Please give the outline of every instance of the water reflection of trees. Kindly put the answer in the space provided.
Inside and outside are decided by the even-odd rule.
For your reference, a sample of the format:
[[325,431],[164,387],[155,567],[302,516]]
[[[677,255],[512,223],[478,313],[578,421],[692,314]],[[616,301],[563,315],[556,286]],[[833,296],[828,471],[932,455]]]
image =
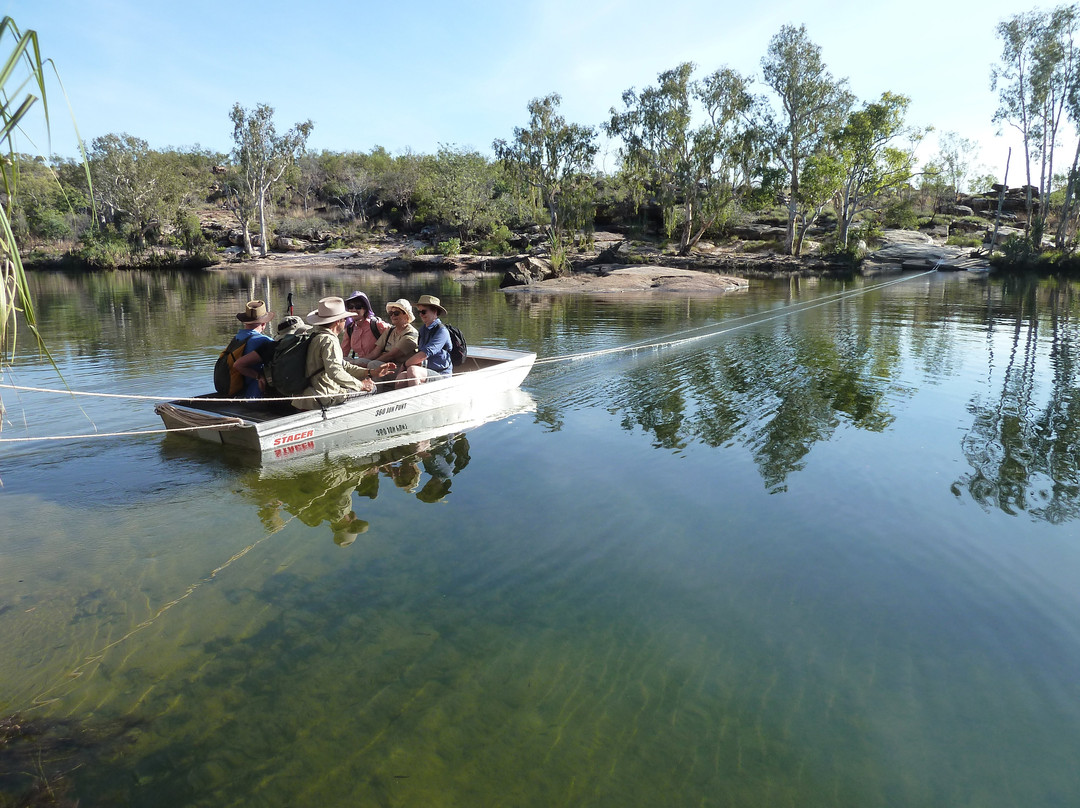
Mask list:
[[629,384],[616,393],[616,406],[624,412],[624,428],[640,427],[653,434],[659,447],[678,449],[695,440],[716,447],[737,442],[751,450],[769,490],[781,491],[788,475],[802,468],[812,445],[829,438],[842,423],[872,431],[883,431],[894,419],[886,407],[890,370],[899,355],[896,330],[875,327],[868,317],[853,323],[834,312],[809,329],[804,323],[783,322],[773,330],[763,330],[717,343],[715,348],[640,369],[628,375]]
[[[1009,514],[1023,513],[1058,524],[1080,516],[1080,383],[1077,358],[1077,285],[1055,280],[1014,279],[1004,282],[1000,302],[988,298],[986,313],[989,346],[1000,345],[997,333],[1002,326],[1009,328],[1005,357],[991,346],[989,374],[992,392],[984,402],[974,398],[968,407],[974,421],[962,441],[963,453],[973,469],[953,484],[953,492],[959,496],[965,491],[984,508],[997,508]],[[1049,362],[1049,374],[1043,365]],[[1000,366],[1000,378],[994,378]]]
[[470,460],[469,442],[464,432],[389,449],[371,457],[356,458],[347,456],[321,459],[317,465],[285,465],[251,472],[243,482],[244,495],[257,503],[259,517],[267,531],[280,530],[288,520],[284,514],[289,514],[311,527],[328,526],[336,544],[347,546],[371,527],[356,511],[360,498],[374,500],[379,494],[381,481],[391,482],[393,489],[411,494],[424,503],[440,502],[451,494],[452,479],[467,466]]

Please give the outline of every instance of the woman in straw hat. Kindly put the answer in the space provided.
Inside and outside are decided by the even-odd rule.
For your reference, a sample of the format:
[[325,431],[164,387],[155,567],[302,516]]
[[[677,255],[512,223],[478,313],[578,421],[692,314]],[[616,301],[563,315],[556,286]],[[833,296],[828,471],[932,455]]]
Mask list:
[[390,363],[400,366],[417,351],[418,332],[412,324],[415,319],[410,302],[403,298],[386,304],[386,310],[392,326],[380,335],[372,351],[358,359],[350,360],[372,372],[378,370],[383,364]]
[[[320,300],[317,309],[309,313],[305,319],[312,328],[307,354],[305,373],[309,381],[308,387],[291,402],[297,409],[314,409],[342,403],[349,396],[374,391],[374,385],[368,370],[344,361],[340,340],[345,328],[345,322],[352,314],[346,309],[342,297],[327,297]],[[372,374],[378,379],[397,368],[394,364],[387,364]]]

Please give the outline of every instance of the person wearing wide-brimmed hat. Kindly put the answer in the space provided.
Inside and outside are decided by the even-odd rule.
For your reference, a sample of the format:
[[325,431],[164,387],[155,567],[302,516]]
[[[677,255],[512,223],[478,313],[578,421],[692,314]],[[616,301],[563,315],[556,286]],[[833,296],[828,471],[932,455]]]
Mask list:
[[423,324],[419,332],[417,351],[414,355],[405,361],[404,365],[395,378],[399,381],[399,386],[414,386],[427,381],[450,377],[452,373],[452,365],[450,353],[451,341],[449,332],[439,318],[447,313],[438,298],[430,295],[423,295],[418,299],[416,308]]
[[[345,320],[351,316],[341,297],[327,297],[320,300],[316,309],[308,314],[305,320],[312,327],[305,368],[305,373],[309,381],[307,388],[290,403],[299,409],[313,409],[343,403],[348,396],[374,391],[374,385],[368,370],[344,361],[340,340],[345,328]],[[395,370],[395,366],[389,363],[373,375],[380,377]]]
[[[345,299],[345,308],[350,311],[350,319],[346,321],[346,331],[342,339],[342,349],[347,360],[353,357],[365,357],[373,351],[378,338],[392,326],[378,317],[374,312],[368,296],[358,289]],[[362,366],[366,365],[362,362],[358,362]]]
[[306,324],[299,316],[289,315],[282,319],[276,326],[276,339],[261,340],[252,351],[237,359],[233,366],[235,370],[249,379],[256,379],[261,395],[277,395],[276,391],[268,387],[265,376],[262,372],[265,366],[273,357],[279,339],[291,334],[302,334],[311,330],[311,326]]
[[[274,312],[268,311],[264,300],[253,300],[246,303],[244,311],[235,314],[242,326],[234,338],[237,341],[246,343],[244,351],[239,361],[255,351],[262,345],[266,345],[272,342],[269,336],[263,333],[266,326],[274,317]],[[249,376],[244,379],[244,385],[240,395],[246,398],[257,398],[262,395],[257,378]]]
[[399,367],[417,351],[418,332],[412,324],[414,317],[411,303],[403,298],[386,303],[386,311],[392,326],[381,334],[372,351],[365,355],[350,361],[366,368],[373,373],[386,363],[393,363]]

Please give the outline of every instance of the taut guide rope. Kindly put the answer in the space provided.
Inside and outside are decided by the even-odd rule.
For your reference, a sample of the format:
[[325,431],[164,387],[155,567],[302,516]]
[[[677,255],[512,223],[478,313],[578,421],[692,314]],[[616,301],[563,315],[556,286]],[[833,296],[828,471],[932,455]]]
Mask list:
[[[533,366],[563,362],[577,361],[613,354],[667,348],[711,338],[814,309],[934,273],[936,268],[925,272],[888,281],[860,290],[839,292],[805,305],[792,304],[769,316],[746,315],[724,323],[720,326],[702,326],[678,332],[663,340],[648,339],[622,346],[587,352],[537,359]],[[191,432],[206,429],[219,429],[228,424],[217,423],[203,426],[180,427],[118,432],[11,438],[0,438],[0,444],[5,443],[139,436],[167,433]],[[0,389],[79,396],[165,402],[199,401],[198,397],[175,397],[78,391],[0,383]],[[214,398],[214,403],[251,403],[251,398]],[[260,398],[259,402],[293,401],[302,396]],[[709,330],[694,336],[681,336],[704,330]],[[379,381],[376,385],[391,383]],[[236,419],[236,425],[243,422]]]

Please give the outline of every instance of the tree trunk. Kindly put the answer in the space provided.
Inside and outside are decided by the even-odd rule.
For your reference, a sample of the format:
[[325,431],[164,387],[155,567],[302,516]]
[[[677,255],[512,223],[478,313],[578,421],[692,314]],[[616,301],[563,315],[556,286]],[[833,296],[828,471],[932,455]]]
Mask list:
[[260,227],[260,253],[261,257],[266,257],[268,253],[268,237],[266,224],[265,207],[265,190],[260,195],[258,204]]
[[1075,192],[1077,168],[1080,163],[1080,140],[1078,140],[1077,148],[1069,175],[1056,238],[1056,248],[1063,251],[1066,247],[1068,232],[1068,223],[1071,213],[1072,202]]
[[1001,190],[999,196],[997,211],[994,222],[994,228],[988,252],[991,256],[996,245],[1005,192],[1007,189],[1007,182],[1009,167],[1011,160],[1011,146],[1007,153],[1007,158],[1004,177]]
[[[800,257],[804,238],[807,226],[804,216],[800,222],[798,218],[792,222],[794,239],[791,250],[789,254],[795,257]],[[796,223],[799,226],[795,227]]]
[[692,245],[691,241],[693,220],[693,203],[688,199],[684,205],[684,219],[680,241],[679,256],[688,256]]
[[788,219],[785,237],[785,254],[790,255],[798,255],[795,251],[795,234],[797,214],[797,205],[794,192],[792,193],[788,205]]

